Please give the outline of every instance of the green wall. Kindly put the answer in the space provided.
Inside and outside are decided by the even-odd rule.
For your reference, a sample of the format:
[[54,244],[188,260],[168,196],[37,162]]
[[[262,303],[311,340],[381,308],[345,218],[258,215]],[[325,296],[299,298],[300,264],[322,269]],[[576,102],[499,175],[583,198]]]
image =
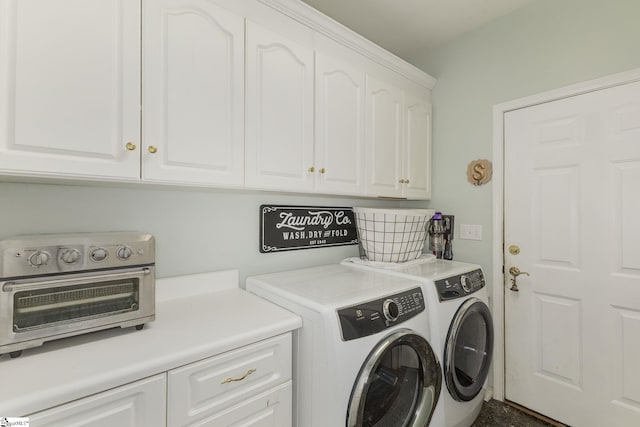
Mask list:
[[[640,67],[640,0],[536,0],[524,8],[469,33],[440,48],[414,55],[411,62],[436,78],[437,83],[433,92],[434,190],[430,206],[456,216],[456,238],[453,246],[456,259],[480,263],[490,275],[492,259],[492,185],[475,187],[466,182],[466,164],[475,159],[492,159],[492,107],[497,104],[599,77]],[[459,227],[461,223],[483,225],[483,241],[459,240]]]
[[274,254],[259,254],[258,249],[258,206],[263,203],[300,205],[410,207],[428,206],[456,215],[456,234],[461,223],[483,225],[482,242],[454,240],[455,259],[479,262],[490,274],[492,219],[491,186],[473,187],[466,182],[466,164],[473,159],[492,158],[492,108],[494,104],[640,66],[640,0],[537,0],[528,7],[474,31],[439,49],[414,56],[414,63],[438,79],[434,92],[434,199],[430,202],[395,202],[365,199],[243,191],[199,190],[139,185],[95,185],[39,184],[0,182],[0,239],[19,234],[83,231],[140,230],[153,233],[157,237],[158,275],[162,277],[238,267],[242,278],[253,274],[337,262],[345,257],[357,255],[357,247],[323,248]]
[[59,233],[97,231],[136,230],[152,233],[156,238],[157,262],[157,276],[162,277],[227,269],[239,269],[242,283],[247,276],[261,273],[293,269],[338,262],[345,258],[358,255],[357,245],[332,247],[264,254],[259,252],[259,205],[264,204],[337,206],[423,207],[425,202],[395,202],[361,198],[331,197],[237,190],[196,189],[129,184],[79,185],[0,182],[0,239],[22,234]]

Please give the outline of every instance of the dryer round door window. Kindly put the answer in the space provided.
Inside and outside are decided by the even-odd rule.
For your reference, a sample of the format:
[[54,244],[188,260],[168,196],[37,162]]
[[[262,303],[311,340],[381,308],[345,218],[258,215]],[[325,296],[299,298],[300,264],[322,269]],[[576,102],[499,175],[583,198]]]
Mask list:
[[423,427],[428,425],[438,400],[442,382],[442,376],[436,355],[427,341],[421,336],[408,329],[400,329],[382,340],[369,355],[361,369],[353,388],[347,414],[347,427],[399,426],[406,427]]
[[470,401],[481,391],[489,371],[492,356],[494,335],[491,314],[486,304],[477,298],[470,298],[461,305],[453,319],[448,334],[445,348],[444,361],[445,380],[451,396],[458,401]]

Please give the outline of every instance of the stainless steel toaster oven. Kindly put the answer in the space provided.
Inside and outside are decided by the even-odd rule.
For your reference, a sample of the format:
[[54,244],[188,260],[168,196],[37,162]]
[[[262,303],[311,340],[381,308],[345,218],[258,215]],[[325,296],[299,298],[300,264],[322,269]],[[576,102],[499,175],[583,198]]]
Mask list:
[[80,233],[60,235],[21,236],[0,241],[0,354],[8,353],[13,357],[19,356],[24,349],[39,346],[47,341],[109,328],[134,326],[141,329],[145,323],[155,319],[155,241],[152,235],[135,232],[113,232],[109,233]]

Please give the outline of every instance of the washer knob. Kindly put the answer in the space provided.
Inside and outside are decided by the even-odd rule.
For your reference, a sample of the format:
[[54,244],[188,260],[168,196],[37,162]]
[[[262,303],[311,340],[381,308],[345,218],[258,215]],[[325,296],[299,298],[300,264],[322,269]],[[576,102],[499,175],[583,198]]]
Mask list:
[[133,254],[133,249],[127,246],[122,246],[117,249],[116,254],[117,258],[121,259],[122,260],[128,260]]
[[96,262],[101,262],[105,260],[108,256],[108,251],[104,248],[99,247],[92,250],[90,254],[91,259]]
[[386,299],[383,304],[383,313],[385,317],[388,321],[395,321],[399,318],[400,310],[398,305],[393,299]]
[[462,275],[460,279],[461,281],[461,285],[464,291],[468,293],[471,292],[472,288],[472,284],[473,285],[471,281],[467,276],[463,275]]
[[44,251],[36,251],[30,256],[29,256],[28,260],[31,266],[38,268],[44,266],[48,264],[51,258],[51,256],[48,252]]
[[80,258],[80,253],[78,250],[74,249],[63,249],[60,255],[60,259],[66,264],[73,264],[77,262]]

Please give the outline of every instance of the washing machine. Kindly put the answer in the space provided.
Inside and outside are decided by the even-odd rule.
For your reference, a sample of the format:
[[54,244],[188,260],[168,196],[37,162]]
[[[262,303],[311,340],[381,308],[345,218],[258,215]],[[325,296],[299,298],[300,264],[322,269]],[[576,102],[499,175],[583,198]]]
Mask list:
[[345,260],[342,264],[356,269],[379,272],[395,277],[400,277],[421,282],[430,316],[432,347],[439,354],[442,364],[443,376],[442,397],[445,415],[445,423],[447,427],[469,427],[477,417],[481,409],[484,397],[484,390],[490,367],[492,357],[494,336],[492,319],[488,304],[488,294],[483,272],[480,266],[466,263],[437,259],[430,255],[425,255],[419,259],[400,264],[384,263],[371,263],[355,258]]
[[424,293],[419,281],[351,268],[337,264],[249,277],[246,282],[247,290],[293,312],[302,318],[303,326],[294,333],[293,375],[294,393],[294,427],[348,427],[401,426],[405,427],[444,426],[444,413],[440,397],[443,378],[438,358],[430,343],[430,328]]

